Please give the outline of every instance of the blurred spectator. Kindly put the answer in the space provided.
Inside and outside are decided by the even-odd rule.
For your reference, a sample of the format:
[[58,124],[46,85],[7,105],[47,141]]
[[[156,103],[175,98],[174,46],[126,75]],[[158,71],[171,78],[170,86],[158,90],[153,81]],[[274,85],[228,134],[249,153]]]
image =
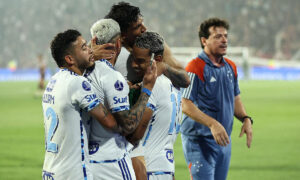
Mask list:
[[[198,24],[205,19],[212,17],[221,17],[228,20],[231,25],[230,39],[229,46],[246,46],[252,49],[253,55],[271,58],[289,59],[296,54],[300,46],[300,21],[299,14],[300,0],[289,0],[285,1],[279,0],[227,0],[226,2],[222,0],[189,0],[185,1],[179,0],[167,0],[163,1],[155,0],[150,1],[142,0],[128,0],[128,2],[140,7],[143,13],[145,20],[145,24],[154,31],[160,32],[164,37],[170,46],[181,46],[185,47],[194,46],[199,47],[199,41],[197,37]],[[89,30],[88,28],[97,20],[104,17],[107,13],[112,4],[119,2],[119,0],[104,0],[100,1],[92,0],[83,1],[75,0],[69,0],[61,1],[57,0],[49,1],[20,0],[16,1],[0,1],[0,58],[2,60],[15,58],[18,62],[19,67],[34,67],[36,62],[27,60],[35,58],[38,49],[49,49],[49,42],[55,33],[67,28],[75,28],[81,31],[83,35],[86,39],[90,39]],[[5,67],[6,61],[0,61],[0,67]]]

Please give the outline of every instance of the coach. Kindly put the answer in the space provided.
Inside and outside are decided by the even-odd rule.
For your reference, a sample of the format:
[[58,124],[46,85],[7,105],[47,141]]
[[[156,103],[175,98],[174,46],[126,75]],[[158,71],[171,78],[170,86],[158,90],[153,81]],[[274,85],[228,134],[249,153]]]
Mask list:
[[226,178],[229,167],[231,152],[231,142],[230,135],[232,131],[233,121],[233,115],[243,123],[241,131],[240,138],[245,132],[247,137],[247,145],[249,149],[252,141],[252,119],[247,114],[241,100],[238,82],[236,65],[230,60],[222,56],[226,55],[228,41],[227,36],[227,32],[229,25],[226,21],[216,18],[212,18],[205,21],[200,25],[199,32],[199,37],[203,51],[196,58],[189,62],[186,68],[191,80],[191,85],[183,91],[183,109],[184,115],[181,128],[183,148],[186,161],[190,171],[191,179],[196,180],[202,179],[205,180],[222,180]]

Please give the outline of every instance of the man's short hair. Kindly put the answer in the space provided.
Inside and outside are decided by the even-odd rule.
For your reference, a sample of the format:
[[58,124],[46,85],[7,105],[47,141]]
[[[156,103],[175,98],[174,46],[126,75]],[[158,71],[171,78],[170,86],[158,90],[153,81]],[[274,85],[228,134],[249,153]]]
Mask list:
[[150,56],[153,52],[155,56],[158,55],[163,55],[164,49],[164,40],[162,36],[155,32],[143,32],[142,35],[136,38],[135,43],[134,45],[138,47],[139,48],[145,49],[149,49],[150,51]]
[[72,43],[76,41],[79,36],[81,36],[81,34],[79,31],[72,29],[70,29],[63,32],[57,34],[54,38],[51,43],[51,52],[52,56],[56,62],[56,63],[58,66],[59,67],[63,67],[65,63],[65,59],[64,58],[67,54],[72,46]]
[[133,6],[126,2],[119,2],[118,4],[114,4],[111,8],[109,13],[104,17],[113,19],[118,22],[122,33],[125,32],[127,32],[127,30],[131,25],[133,23],[137,22],[138,18],[143,15],[141,15],[139,7]]
[[200,24],[199,31],[199,37],[202,48],[204,48],[204,46],[201,41],[201,37],[203,37],[208,38],[210,35],[209,28],[212,27],[223,27],[227,30],[229,30],[229,23],[225,20],[217,18],[210,18],[206,20]]
[[99,20],[93,24],[90,30],[92,37],[97,37],[97,44],[103,44],[110,43],[114,43],[113,40],[121,33],[120,30],[119,24],[114,20],[112,19],[103,19]]

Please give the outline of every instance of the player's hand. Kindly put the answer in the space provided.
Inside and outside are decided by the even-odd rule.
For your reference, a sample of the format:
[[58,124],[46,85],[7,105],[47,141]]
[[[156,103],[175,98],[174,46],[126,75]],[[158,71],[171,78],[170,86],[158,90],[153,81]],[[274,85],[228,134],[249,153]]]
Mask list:
[[142,85],[142,82],[134,84],[129,81],[127,83],[130,89],[140,89]]
[[145,74],[143,79],[143,83],[144,87],[150,90],[152,90],[153,87],[155,83],[157,76],[157,68],[156,63],[157,62],[153,61],[151,66],[148,67]]
[[229,136],[228,135],[224,127],[217,121],[215,121],[212,125],[210,129],[212,134],[214,138],[217,143],[218,144],[222,146],[225,146],[229,144],[230,142]]
[[96,44],[97,38],[98,37],[94,37],[91,42],[91,48],[93,52],[94,58],[96,60],[105,59],[110,60],[116,56],[115,45],[115,44],[110,43],[99,45]]
[[245,120],[241,129],[241,132],[239,136],[240,137],[244,136],[242,135],[246,133],[247,139],[247,147],[249,148],[251,147],[252,137],[252,125],[250,120],[249,119],[245,119]]

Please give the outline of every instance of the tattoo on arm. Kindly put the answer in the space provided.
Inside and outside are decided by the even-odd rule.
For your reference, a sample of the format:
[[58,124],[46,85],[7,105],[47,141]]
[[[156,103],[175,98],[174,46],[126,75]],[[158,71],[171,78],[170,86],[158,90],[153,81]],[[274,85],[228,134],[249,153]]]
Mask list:
[[122,127],[123,134],[126,135],[133,133],[136,128],[141,120],[147,104],[149,97],[146,93],[142,92],[139,97],[139,98],[134,106],[128,111],[124,111],[118,112],[113,114],[116,119],[118,124]]
[[[100,109],[102,110],[104,115],[104,119],[109,118],[108,115],[109,115],[109,111],[107,110],[105,106],[102,106],[104,105],[100,103],[99,106],[100,104]],[[117,133],[122,133],[122,129],[118,123],[117,122],[116,126],[114,126],[111,130]],[[110,116],[112,117],[111,113]]]
[[184,88],[188,87],[190,83],[190,79],[186,71],[182,69],[176,69],[167,65],[166,66],[166,72],[165,70],[164,75],[168,77],[171,81],[175,87],[180,87]]
[[104,114],[104,118],[106,118],[108,114],[108,113],[107,109],[103,106],[104,105],[100,103],[100,105],[99,103],[100,107]]

